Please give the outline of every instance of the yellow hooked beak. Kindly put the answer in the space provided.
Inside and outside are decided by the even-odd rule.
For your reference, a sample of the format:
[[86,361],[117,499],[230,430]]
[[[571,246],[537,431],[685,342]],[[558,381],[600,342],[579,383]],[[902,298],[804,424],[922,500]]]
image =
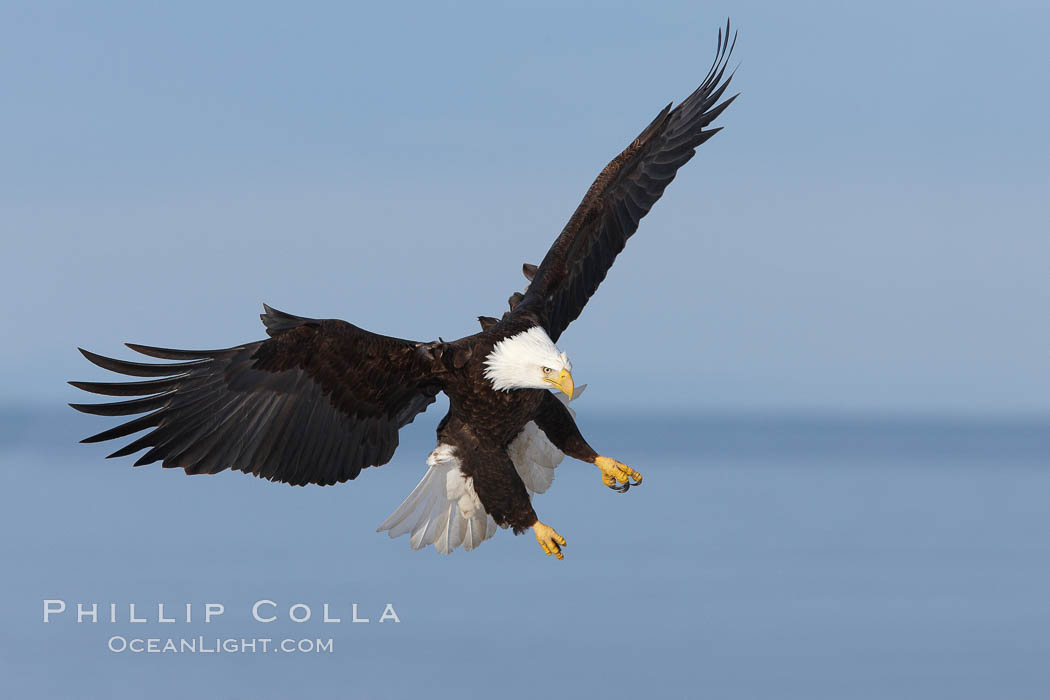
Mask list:
[[555,388],[567,395],[570,400],[572,399],[574,390],[574,382],[571,374],[567,369],[562,369],[557,377],[548,377],[544,380],[549,383]]

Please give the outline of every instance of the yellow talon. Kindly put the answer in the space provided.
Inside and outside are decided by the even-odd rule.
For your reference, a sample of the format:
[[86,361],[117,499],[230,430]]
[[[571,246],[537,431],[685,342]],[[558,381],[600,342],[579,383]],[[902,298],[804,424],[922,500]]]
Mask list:
[[549,526],[538,521],[532,526],[537,540],[544,552],[549,556],[553,554],[558,560],[563,560],[564,556],[560,548],[567,545],[565,539]]
[[[595,464],[602,472],[602,482],[608,487],[621,492],[625,492],[632,486],[636,486],[642,483],[642,475],[626,465],[611,458],[599,456],[595,460]],[[618,481],[623,486],[617,486]]]

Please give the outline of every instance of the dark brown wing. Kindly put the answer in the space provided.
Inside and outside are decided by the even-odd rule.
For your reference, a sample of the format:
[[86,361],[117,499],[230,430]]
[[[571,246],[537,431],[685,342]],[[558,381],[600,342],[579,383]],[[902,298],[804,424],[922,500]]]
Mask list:
[[153,429],[109,456],[125,456],[149,447],[135,466],[161,461],[164,467],[179,467],[191,474],[219,472],[228,468],[295,485],[315,484],[328,485],[356,478],[363,468],[389,462],[398,444],[398,430],[431,404],[440,389],[434,378],[432,357],[421,344],[373,334],[343,321],[310,319],[287,315],[267,307],[263,319],[271,339],[214,351],[184,351],[129,345],[134,351],[178,363],[136,363],[106,358],[81,350],[87,359],[103,368],[131,376],[161,378],[120,383],[70,382],[78,388],[102,395],[143,397],[114,403],[73,405],[78,411],[107,416],[146,414],[83,441],[96,442],[124,437],[145,429]]
[[724,36],[720,29],[716,58],[705,80],[694,92],[674,109],[669,104],[623,152],[609,163],[592,185],[578,208],[537,269],[527,266],[525,272],[532,280],[525,295],[511,296],[512,315],[531,314],[542,324],[551,338],[556,341],[569,324],[578,317],[586,303],[596,290],[629,237],[636,231],[640,220],[661,196],[680,168],[693,157],[696,148],[721,129],[704,129],[735,99],[735,95],[718,104],[732,77],[723,77],[732,48],[728,22]]

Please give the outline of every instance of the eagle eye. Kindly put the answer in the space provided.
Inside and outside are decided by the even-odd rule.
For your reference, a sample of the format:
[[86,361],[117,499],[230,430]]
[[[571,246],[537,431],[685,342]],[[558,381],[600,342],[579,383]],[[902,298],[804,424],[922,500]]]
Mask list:
[[542,367],[542,371],[546,374],[550,374],[552,371],[552,369],[548,367]]

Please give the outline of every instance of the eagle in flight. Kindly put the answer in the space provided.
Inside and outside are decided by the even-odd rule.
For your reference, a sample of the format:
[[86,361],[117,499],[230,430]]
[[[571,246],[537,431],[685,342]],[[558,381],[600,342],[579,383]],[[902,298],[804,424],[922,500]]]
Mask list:
[[581,435],[568,402],[584,388],[575,388],[569,358],[554,345],[606,276],[617,254],[696,148],[721,129],[708,127],[736,97],[721,100],[733,76],[724,76],[733,45],[728,26],[719,33],[715,60],[703,83],[677,107],[666,106],[629,146],[603,169],[539,266],[525,264],[526,291],[513,294],[503,318],[479,317],[481,332],[453,341],[419,342],[378,335],[341,320],[302,318],[267,307],[261,316],[269,339],[218,350],[178,350],[128,344],[132,350],[167,363],[129,362],[80,350],[91,363],[117,373],[145,379],[115,383],[74,381],[71,385],[94,394],[134,398],[99,404],[72,404],[79,412],[107,416],[142,415],[82,441],[92,443],[149,431],[108,456],[122,457],[147,449],[134,466],[157,463],[193,474],[214,474],[229,468],[293,485],[330,485],[355,479],[364,468],[389,463],[398,445],[398,432],[445,392],[450,409],[437,428],[438,445],[427,458],[428,470],[413,492],[378,529],[395,537],[409,533],[412,549],[433,545],[439,552],[475,548],[502,527],[520,534],[531,528],[544,552],[562,560],[566,539],[538,518],[531,498],[551,485],[554,469],[566,455],[596,465],[606,486],[621,492],[641,483],[642,475],[623,463],[597,453]]

